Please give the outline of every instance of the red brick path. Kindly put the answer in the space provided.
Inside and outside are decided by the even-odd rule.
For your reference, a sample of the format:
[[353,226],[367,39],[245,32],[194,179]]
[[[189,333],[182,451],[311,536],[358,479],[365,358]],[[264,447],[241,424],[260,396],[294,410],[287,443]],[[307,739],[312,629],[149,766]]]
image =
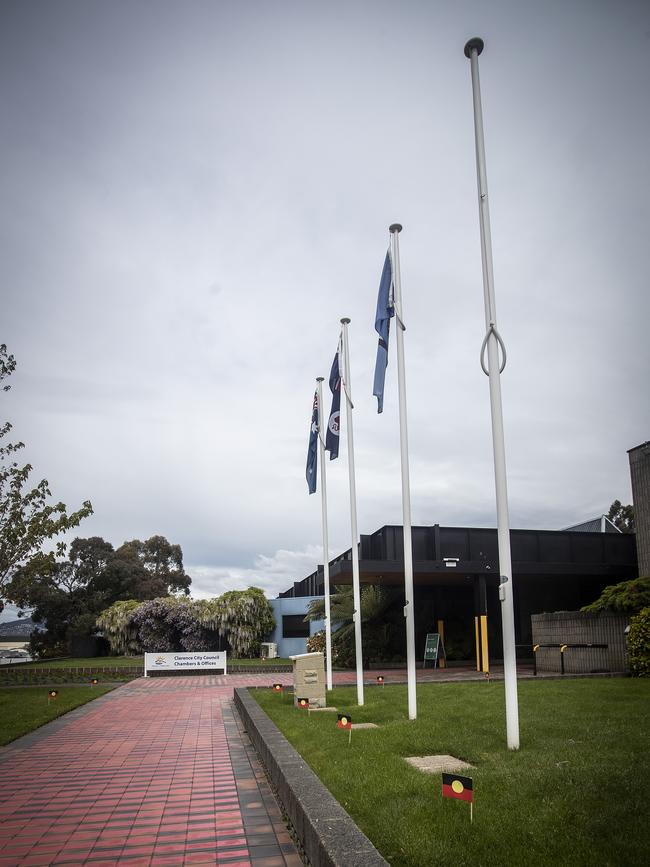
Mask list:
[[24,738],[0,752],[0,867],[42,865],[166,865],[215,864],[233,867],[298,867],[302,863],[291,841],[263,773],[231,710],[232,687],[258,678],[228,677],[228,687],[212,685],[217,678],[201,676],[188,678],[150,678],[132,682]]
[[[290,673],[261,675],[244,675],[147,678],[131,682],[0,750],[0,867],[32,867],[48,865],[166,865],[215,864],[233,867],[298,867],[302,863],[289,836],[262,769],[231,707],[232,691],[235,686],[269,686],[274,681],[291,684]],[[483,678],[471,669],[418,670],[418,682]],[[336,685],[356,683],[355,672],[335,673]],[[406,671],[383,672],[387,682],[405,682]],[[379,672],[365,672],[366,683],[373,684]],[[532,672],[519,670],[520,678]],[[502,677],[502,668],[492,673]]]

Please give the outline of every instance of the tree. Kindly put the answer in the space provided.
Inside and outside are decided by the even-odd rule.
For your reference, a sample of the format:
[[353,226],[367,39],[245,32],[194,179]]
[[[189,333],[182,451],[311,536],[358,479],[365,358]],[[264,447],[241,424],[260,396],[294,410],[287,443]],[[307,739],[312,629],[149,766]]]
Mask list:
[[167,589],[159,587],[152,588],[148,587],[148,575],[139,558],[136,550],[125,542],[113,554],[108,560],[104,569],[95,578],[96,585],[103,590],[107,597],[111,596],[115,600],[136,599],[140,601],[166,595]]
[[203,626],[197,616],[197,603],[172,597],[167,597],[143,602],[131,614],[131,624],[138,629],[138,641],[145,652],[165,651],[178,651],[197,652],[214,649],[217,639],[216,634]]
[[161,598],[139,603],[134,600],[116,603],[98,616],[97,625],[109,641],[113,653],[175,650],[200,651],[220,648],[220,638],[225,640],[236,657],[259,656],[261,641],[266,638],[275,626],[273,609],[261,589],[253,587],[243,591],[230,591],[215,599],[194,601],[176,597]]
[[[65,543],[58,541],[54,551],[44,555],[41,550],[46,542],[78,526],[82,520],[93,512],[90,501],[85,501],[80,509],[69,514],[63,502],[50,503],[51,494],[48,481],[44,478],[34,487],[30,487],[29,478],[33,468],[31,464],[19,465],[15,454],[25,446],[20,442],[0,445],[0,611],[4,608],[5,588],[18,567],[28,565],[32,559],[38,556],[47,556],[53,564],[57,554],[62,555],[65,550]],[[3,343],[0,347],[0,381],[4,381],[15,370],[16,364],[14,356],[7,353],[7,346]],[[12,431],[12,425],[7,421],[0,429],[0,443]],[[1,389],[6,392],[11,386],[4,384]]]
[[627,645],[630,670],[633,676],[650,677],[650,607],[645,607],[635,616],[631,619]]
[[[379,586],[367,585],[361,589],[361,609],[363,656],[365,661],[385,659],[395,655],[398,647],[403,648],[405,641],[403,620],[401,616],[397,620],[392,616],[395,612],[397,604],[403,605],[403,596],[394,590]],[[352,587],[339,586],[330,598],[330,611],[332,623],[339,625],[332,635],[332,661],[345,666],[353,665],[355,658],[355,632],[353,620],[354,603]],[[322,620],[325,615],[325,607],[324,598],[318,598],[310,603],[305,620]]]
[[[47,624],[47,632],[38,636],[38,645],[41,652],[66,654],[71,641],[76,637],[87,637],[97,632],[97,617],[116,602],[135,599],[134,606],[144,599],[167,596],[172,586],[186,586],[191,580],[182,570],[182,552],[179,545],[171,545],[163,536],[155,536],[143,543],[137,540],[124,544],[115,552],[112,545],[100,537],[76,538],[70,545],[67,560],[57,561],[48,555],[37,556],[16,571],[6,587],[6,597],[21,607],[33,609],[32,617],[36,622]],[[158,566],[147,568],[146,557],[150,550],[158,554]],[[177,626],[181,631],[187,623]]]
[[243,658],[259,656],[261,643],[275,627],[275,619],[272,607],[261,588],[252,587],[242,591],[229,591],[215,599],[197,603],[200,623],[207,628],[215,630],[220,635],[225,637],[235,657]]
[[32,649],[39,655],[65,654],[69,642],[75,634],[88,634],[94,625],[93,609],[101,610],[101,597],[95,597],[93,606],[93,594],[86,582],[70,561],[54,562],[46,555],[36,555],[24,566],[17,569],[7,587],[7,597],[22,608],[31,608],[34,622],[47,624],[47,631],[33,635]]
[[75,538],[70,546],[68,558],[79,579],[88,582],[95,580],[105,570],[115,554],[112,544],[100,537],[95,536],[88,538]]
[[136,600],[131,599],[116,602],[97,617],[96,624],[110,644],[112,653],[116,655],[138,655],[141,651],[141,646],[138,639],[138,626],[132,622],[132,614],[142,604]]
[[592,603],[580,609],[586,612],[596,612],[607,610],[628,613],[638,613],[644,608],[650,606],[650,577],[641,577],[605,587],[600,596]]
[[629,505],[623,506],[617,498],[611,505],[607,516],[622,533],[635,533],[635,517],[633,505]]
[[130,568],[134,589],[133,598],[148,599],[165,596],[172,592],[180,592],[188,596],[191,578],[184,572],[181,545],[171,545],[165,537],[157,535],[143,542],[137,539],[123,544],[116,552],[116,558],[128,569]]

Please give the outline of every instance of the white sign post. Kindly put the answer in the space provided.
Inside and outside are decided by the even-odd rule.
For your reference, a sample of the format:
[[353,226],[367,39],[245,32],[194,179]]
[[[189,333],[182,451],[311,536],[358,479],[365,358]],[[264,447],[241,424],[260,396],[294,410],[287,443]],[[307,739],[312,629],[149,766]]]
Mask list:
[[173,653],[144,653],[144,676],[147,677],[149,671],[171,671],[211,669],[223,669],[223,673],[227,675],[226,651],[221,652]]

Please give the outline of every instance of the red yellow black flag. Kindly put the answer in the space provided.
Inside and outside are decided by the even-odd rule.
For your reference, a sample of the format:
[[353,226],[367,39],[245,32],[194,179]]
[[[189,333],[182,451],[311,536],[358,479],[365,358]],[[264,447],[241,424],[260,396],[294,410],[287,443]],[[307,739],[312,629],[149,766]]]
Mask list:
[[282,692],[284,686],[280,683],[273,683],[272,686],[272,690],[278,692]]
[[350,716],[346,714],[338,714],[337,719],[337,727],[341,729],[345,729],[352,730],[352,721]]
[[296,698],[297,706],[304,709],[308,709],[309,707],[309,699],[307,698]]
[[442,796],[454,798],[469,802],[473,802],[473,782],[471,778],[463,777],[458,775],[442,773]]

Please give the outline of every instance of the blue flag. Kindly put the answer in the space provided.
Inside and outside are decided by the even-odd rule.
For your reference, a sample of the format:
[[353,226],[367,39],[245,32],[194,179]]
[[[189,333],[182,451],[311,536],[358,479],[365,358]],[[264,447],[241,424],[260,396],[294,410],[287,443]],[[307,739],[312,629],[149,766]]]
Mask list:
[[394,316],[393,298],[391,293],[392,279],[392,266],[389,252],[387,252],[380,281],[375,322],[375,329],[379,335],[376,363],[374,376],[373,395],[377,396],[378,402],[378,413],[383,412],[383,401],[385,377],[385,373],[388,362],[388,347],[390,318]]
[[317,461],[318,457],[317,453],[318,439],[318,392],[315,392],[313,404],[308,450],[306,470],[306,478],[310,495],[316,491],[317,479]]
[[332,393],[332,405],[327,428],[325,449],[330,452],[330,460],[338,458],[340,437],[340,410],[341,388],[341,379],[339,363],[339,352],[337,349],[332,366],[329,379],[329,386]]

